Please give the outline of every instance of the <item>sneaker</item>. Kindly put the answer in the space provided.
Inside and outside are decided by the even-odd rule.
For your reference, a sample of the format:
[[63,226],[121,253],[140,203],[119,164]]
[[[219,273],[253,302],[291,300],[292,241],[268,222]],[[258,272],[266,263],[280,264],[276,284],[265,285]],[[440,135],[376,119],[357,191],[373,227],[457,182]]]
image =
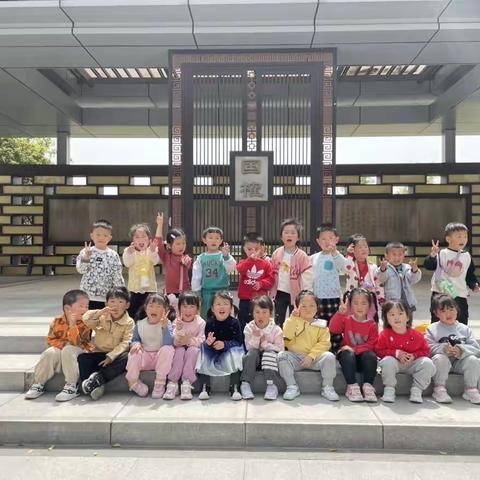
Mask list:
[[38,383],[34,383],[26,393],[25,395],[25,399],[35,399],[39,397],[45,393],[45,385],[43,384]]
[[285,392],[284,391],[283,398],[285,400],[293,400],[300,395],[300,391],[298,385],[294,384],[292,385],[288,385]]
[[462,396],[465,400],[469,401],[473,404],[480,404],[480,394],[478,389],[476,388],[466,388]]
[[432,398],[438,403],[446,403],[444,404],[452,403],[452,399],[449,395],[447,391],[445,386],[441,385],[439,386],[435,386],[433,390]]
[[87,379],[82,382],[81,387],[84,394],[89,395],[94,389],[99,387],[103,385],[105,383],[103,378],[101,374],[98,372],[93,372]]
[[242,400],[242,395],[238,390],[237,384],[236,386],[235,384],[232,389],[231,398],[231,400],[236,401]]
[[413,403],[423,403],[422,392],[422,390],[420,388],[413,386],[410,391],[410,394],[409,401]]
[[174,400],[178,392],[178,384],[173,382],[168,382],[165,393],[164,392],[163,399],[166,400]]
[[383,401],[387,403],[394,403],[396,395],[395,394],[395,388],[393,387],[385,386],[383,395],[381,399]]
[[186,380],[181,383],[180,394],[180,399],[183,400],[189,400],[193,399],[192,388],[193,388],[191,384],[188,380]]
[[251,388],[250,383],[243,381],[240,386],[240,391],[243,399],[247,400],[255,398]]
[[153,399],[158,399],[163,398],[163,397],[165,393],[165,382],[163,381],[157,381],[157,379],[154,383],[154,386],[152,391],[152,395],[151,395]]
[[66,383],[62,391],[56,395],[55,400],[58,402],[63,402],[71,400],[79,396],[80,394],[78,391],[77,385],[75,384],[70,383]]
[[138,380],[131,386],[130,386],[129,390],[134,392],[141,397],[146,397],[148,394],[148,386],[139,380]]
[[338,395],[334,389],[334,387],[329,385],[323,386],[321,391],[321,395],[325,398],[330,401],[336,401],[340,400]]
[[375,389],[372,385],[368,383],[364,383],[362,387],[364,398],[366,402],[371,403],[375,403],[377,402],[377,398]]
[[345,394],[348,400],[352,402],[363,402],[364,398],[361,392],[360,388],[358,384],[349,384],[351,385],[347,385],[346,394]]
[[200,399],[198,400],[206,400],[210,399],[210,396],[208,390],[207,385],[204,384],[198,398]]
[[[264,397],[265,400],[269,400],[272,401],[277,399],[278,395],[278,389],[276,385],[271,381],[268,381],[266,390]],[[268,383],[268,382],[270,382],[272,383]]]
[[105,384],[104,386],[103,384],[98,387],[97,387],[90,393],[90,397],[95,401],[99,399],[104,395],[105,389]]

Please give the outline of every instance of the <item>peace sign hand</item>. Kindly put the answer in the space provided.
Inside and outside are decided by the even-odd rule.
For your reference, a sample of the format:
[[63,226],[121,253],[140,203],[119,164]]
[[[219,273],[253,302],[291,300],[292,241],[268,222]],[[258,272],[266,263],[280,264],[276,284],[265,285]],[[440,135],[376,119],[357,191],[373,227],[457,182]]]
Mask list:
[[430,256],[433,257],[437,256],[439,254],[440,250],[439,244],[439,240],[438,239],[435,243],[433,239],[432,238],[431,244],[432,242],[432,246]]
[[417,258],[413,259],[412,258],[409,262],[409,264],[411,268],[412,273],[414,273],[418,271]]
[[91,257],[93,252],[92,251],[92,246],[91,242],[85,242],[84,254],[84,258],[88,260],[90,260]]
[[380,263],[380,270],[383,272],[385,272],[387,268],[388,264],[388,261],[384,258],[383,258]]
[[344,302],[342,298],[340,298],[340,303],[338,311],[340,314],[345,315],[347,312],[347,306]]
[[229,244],[225,242],[224,245],[221,250],[224,257],[231,255],[230,254],[230,248]]

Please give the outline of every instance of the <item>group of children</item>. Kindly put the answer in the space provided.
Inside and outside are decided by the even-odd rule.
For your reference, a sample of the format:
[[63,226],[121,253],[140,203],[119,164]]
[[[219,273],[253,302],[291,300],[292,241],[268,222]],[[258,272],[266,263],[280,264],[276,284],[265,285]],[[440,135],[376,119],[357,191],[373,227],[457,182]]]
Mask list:
[[[120,257],[108,245],[112,237],[112,226],[105,220],[95,221],[90,236],[95,246],[87,243],[77,258],[77,270],[83,274],[80,289],[67,292],[63,299],[63,314],[52,321],[47,339],[48,346],[35,368],[35,381],[25,398],[34,399],[44,392],[46,382],[57,372],[64,371],[66,384],[55,400],[67,401],[83,393],[96,400],[102,396],[107,382],[124,373],[130,389],[141,397],[149,394],[148,386],[139,379],[142,371],[153,370],[156,375],[151,397],[172,400],[180,393],[181,400],[191,400],[194,383],[198,384],[201,401],[210,398],[210,377],[229,376],[231,400],[254,398],[252,386],[257,369],[262,369],[266,385],[265,400],[276,400],[280,386],[285,383],[284,400],[293,400],[301,393],[294,372],[306,369],[320,371],[322,379],[321,395],[331,401],[340,399],[333,386],[338,361],[347,384],[346,397],[351,401],[377,402],[374,380],[379,366],[384,386],[383,402],[395,402],[396,373],[405,372],[413,376],[409,401],[422,403],[422,393],[434,378],[433,398],[440,403],[451,403],[445,384],[450,371],[464,374],[465,386],[463,398],[480,405],[480,348],[468,326],[468,289],[479,291],[470,254],[464,250],[468,241],[468,231],[464,224],[450,223],[444,231],[448,248],[440,250],[438,242],[432,242],[432,249],[423,266],[433,271],[431,307],[432,323],[424,334],[412,328],[412,315],[417,306],[412,286],[422,278],[416,259],[404,264],[405,248],[400,242],[387,244],[384,258],[378,266],[370,262],[368,242],[363,235],[355,234],[348,239],[346,257],[337,250],[339,237],[333,225],[323,224],[317,230],[317,241],[320,251],[309,257],[299,246],[301,226],[295,219],[287,219],[281,224],[280,235],[283,245],[267,258],[263,239],[256,233],[247,234],[243,241],[244,258],[237,264],[223,238],[222,229],[208,227],[201,236],[206,250],[193,261],[186,253],[186,238],[182,229],[170,229],[163,240],[163,215],[158,213],[155,237],[146,224],[136,224],[130,229],[131,245],[123,251],[123,261],[128,270],[128,291],[124,285]],[[236,269],[239,273],[238,310],[229,291],[229,274]],[[154,266],[161,261],[165,277],[164,293],[157,292]],[[342,295],[340,275],[346,275],[346,292]],[[379,333],[378,318],[383,320],[383,330]]]

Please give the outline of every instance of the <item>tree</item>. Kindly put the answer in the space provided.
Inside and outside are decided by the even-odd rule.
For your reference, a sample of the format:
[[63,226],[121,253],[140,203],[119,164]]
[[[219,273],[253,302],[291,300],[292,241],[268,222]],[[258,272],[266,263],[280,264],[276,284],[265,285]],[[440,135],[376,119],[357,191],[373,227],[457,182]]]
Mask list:
[[48,164],[52,163],[52,158],[54,154],[54,147],[52,138],[18,138],[11,137],[7,138],[0,138],[0,164],[26,165],[33,164]]

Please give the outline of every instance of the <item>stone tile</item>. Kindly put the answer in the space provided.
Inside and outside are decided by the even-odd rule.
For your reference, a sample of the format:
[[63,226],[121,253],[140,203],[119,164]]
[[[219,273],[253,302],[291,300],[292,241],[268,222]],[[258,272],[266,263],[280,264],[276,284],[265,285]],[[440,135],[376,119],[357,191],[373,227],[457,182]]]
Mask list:
[[[1,392],[0,395],[0,407],[6,404],[11,401],[15,398],[19,396],[19,393],[13,392]],[[1,408],[0,411],[1,413]]]
[[245,479],[265,480],[269,480],[273,479],[278,480],[289,480],[302,478],[302,472],[299,460],[294,460],[272,459],[267,458],[265,459],[249,459],[245,460]]
[[34,367],[40,355],[21,355],[5,354],[0,356],[0,391],[12,391],[23,392],[25,388],[25,382],[26,372],[31,371]]

